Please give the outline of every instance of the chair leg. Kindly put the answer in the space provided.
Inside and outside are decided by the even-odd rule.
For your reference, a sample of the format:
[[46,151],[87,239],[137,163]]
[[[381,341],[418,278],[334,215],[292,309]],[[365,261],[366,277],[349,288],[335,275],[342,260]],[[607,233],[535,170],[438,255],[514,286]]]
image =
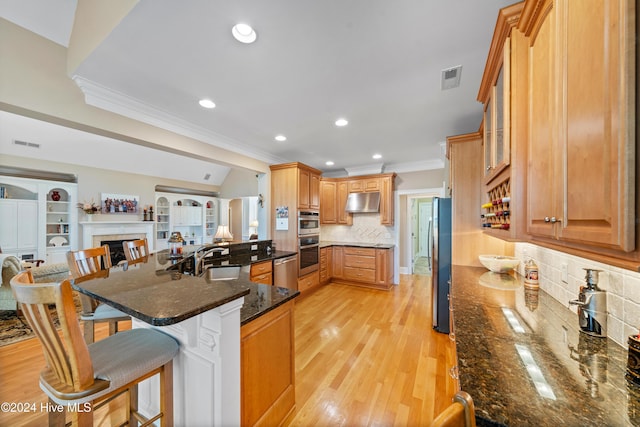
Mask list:
[[164,365],[160,372],[160,409],[163,414],[162,421],[162,427],[173,427],[173,361],[170,361]]
[[93,410],[88,412],[70,412],[71,418],[71,427],[93,427]]
[[118,322],[113,320],[111,320],[107,323],[109,323],[109,335],[113,335],[118,332]]
[[84,339],[87,344],[90,344],[94,342],[94,322],[91,320],[85,320],[84,323]]
[[[50,427],[64,427],[66,422],[66,412],[65,410],[58,412],[59,411],[49,410],[48,413],[48,421]],[[58,404],[50,399],[49,400],[49,404],[53,407],[57,407]]]
[[138,422],[136,417],[134,415],[138,410],[138,387],[135,383],[129,390],[129,427],[134,426],[132,427],[138,426]]

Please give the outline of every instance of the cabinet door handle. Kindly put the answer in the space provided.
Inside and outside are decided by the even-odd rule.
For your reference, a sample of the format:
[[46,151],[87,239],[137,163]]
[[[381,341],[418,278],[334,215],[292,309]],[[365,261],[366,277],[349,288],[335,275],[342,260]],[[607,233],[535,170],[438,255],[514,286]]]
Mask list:
[[487,166],[486,169],[488,171],[492,170],[491,169],[491,166]]
[[550,222],[552,223],[561,222],[561,219],[557,219],[556,217],[551,217]]

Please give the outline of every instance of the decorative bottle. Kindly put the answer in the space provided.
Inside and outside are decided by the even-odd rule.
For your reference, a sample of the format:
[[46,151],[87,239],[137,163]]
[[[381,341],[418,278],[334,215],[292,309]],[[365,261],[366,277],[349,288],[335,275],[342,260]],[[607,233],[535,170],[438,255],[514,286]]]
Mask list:
[[525,274],[524,277],[525,283],[531,286],[538,286],[538,267],[533,259],[529,258],[525,264],[524,269]]

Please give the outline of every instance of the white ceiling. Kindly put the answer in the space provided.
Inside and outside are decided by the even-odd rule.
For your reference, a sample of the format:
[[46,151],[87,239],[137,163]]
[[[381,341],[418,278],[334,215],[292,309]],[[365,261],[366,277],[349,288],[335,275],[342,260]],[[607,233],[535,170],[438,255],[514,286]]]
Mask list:
[[[196,135],[205,142],[238,151],[271,163],[300,161],[329,173],[377,167],[390,172],[441,167],[445,137],[478,130],[483,109],[476,98],[499,8],[514,2],[509,0],[395,0],[269,0],[187,0],[140,0],[135,7],[76,70],[77,83],[81,81],[90,104],[90,88],[101,87],[103,93],[136,105],[136,119],[154,123],[185,134]],[[64,45],[70,34],[75,0],[3,0],[0,4],[0,16]],[[231,38],[231,27],[239,21],[254,26],[259,36],[255,44],[243,45]],[[460,87],[441,91],[441,70],[459,65],[463,67]],[[202,109],[197,102],[200,98],[211,98],[218,106],[212,110]],[[333,123],[339,116],[349,119],[349,125],[338,129]],[[287,135],[287,142],[274,141],[276,134]],[[95,106],[113,110],[113,103]],[[370,158],[375,152],[383,156],[379,161]],[[134,113],[125,106],[117,113]],[[335,161],[335,166],[325,166],[327,160]],[[26,138],[16,133],[12,139]]]

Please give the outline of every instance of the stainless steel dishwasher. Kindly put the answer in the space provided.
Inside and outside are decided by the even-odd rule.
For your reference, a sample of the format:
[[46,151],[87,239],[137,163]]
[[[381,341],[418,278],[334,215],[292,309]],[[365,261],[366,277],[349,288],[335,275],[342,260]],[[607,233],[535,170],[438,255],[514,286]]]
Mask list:
[[274,286],[297,290],[298,267],[297,262],[297,255],[293,255],[291,256],[274,260]]

